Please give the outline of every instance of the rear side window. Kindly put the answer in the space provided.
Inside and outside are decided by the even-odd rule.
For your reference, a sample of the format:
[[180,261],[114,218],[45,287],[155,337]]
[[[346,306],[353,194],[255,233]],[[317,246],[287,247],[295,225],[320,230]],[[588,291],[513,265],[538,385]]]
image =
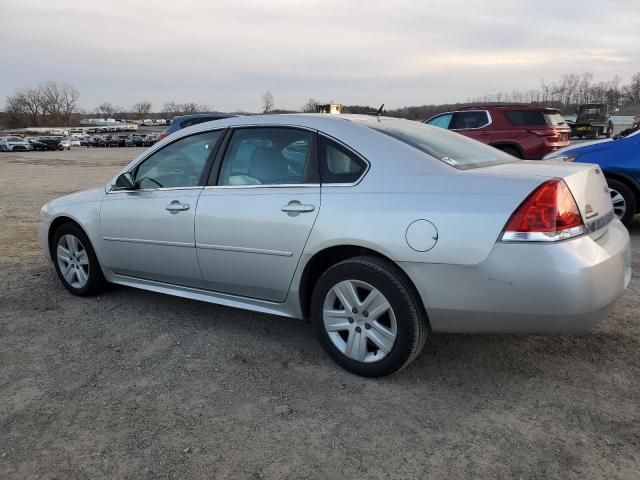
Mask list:
[[309,169],[311,155],[312,135],[307,131],[290,128],[263,127],[265,128],[256,128],[237,129],[233,134],[226,151],[221,168],[218,185],[233,186],[298,184],[311,183],[312,173]]
[[543,112],[538,110],[504,110],[503,114],[512,125],[548,125]]
[[366,163],[350,151],[334,142],[322,136],[319,136],[319,155],[321,179],[322,183],[353,183],[357,181],[366,169]]
[[453,116],[453,120],[449,128],[453,130],[464,129],[470,129],[481,128],[489,124],[489,118],[486,111],[466,111],[462,112],[456,112]]

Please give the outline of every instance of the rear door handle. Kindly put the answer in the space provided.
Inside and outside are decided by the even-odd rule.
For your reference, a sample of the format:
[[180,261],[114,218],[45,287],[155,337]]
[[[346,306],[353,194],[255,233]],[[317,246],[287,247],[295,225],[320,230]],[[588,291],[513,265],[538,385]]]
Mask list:
[[183,204],[176,200],[175,200],[165,207],[166,210],[173,214],[183,211],[189,210],[190,206],[189,204]]
[[310,212],[315,211],[315,206],[307,204],[302,204],[298,201],[292,201],[288,204],[281,207],[281,211],[291,214]]

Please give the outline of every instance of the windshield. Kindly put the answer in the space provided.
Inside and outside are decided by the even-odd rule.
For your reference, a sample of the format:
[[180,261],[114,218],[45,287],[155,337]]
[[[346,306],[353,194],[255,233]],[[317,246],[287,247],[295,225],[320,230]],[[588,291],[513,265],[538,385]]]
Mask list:
[[12,142],[18,142],[23,141],[23,139],[19,137],[11,136],[13,137],[7,137],[6,140]]
[[407,120],[382,120],[372,122],[366,122],[371,128],[396,139],[446,163],[451,166],[458,169],[470,169],[517,161],[516,158],[497,149],[466,137],[460,134],[420,123]]

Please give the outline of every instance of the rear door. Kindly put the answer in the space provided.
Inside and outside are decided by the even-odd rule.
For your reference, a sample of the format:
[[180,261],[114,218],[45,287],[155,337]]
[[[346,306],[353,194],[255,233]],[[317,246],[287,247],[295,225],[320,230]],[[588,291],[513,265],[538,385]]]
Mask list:
[[490,128],[491,120],[489,113],[484,110],[469,110],[454,113],[449,129],[465,135],[466,136],[485,143],[490,143],[492,140],[492,133]]
[[196,213],[195,231],[197,254],[206,288],[217,292],[278,302],[285,300],[296,268],[320,208],[320,190],[316,148],[316,133],[307,130],[279,127],[234,128],[224,152],[213,171],[209,183],[200,196]]

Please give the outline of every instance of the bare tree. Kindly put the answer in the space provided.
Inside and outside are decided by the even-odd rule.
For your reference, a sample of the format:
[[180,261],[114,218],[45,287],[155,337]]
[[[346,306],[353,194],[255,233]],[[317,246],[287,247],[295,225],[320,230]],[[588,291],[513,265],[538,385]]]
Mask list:
[[107,102],[103,102],[102,104],[97,107],[96,112],[97,113],[104,116],[112,116],[115,112],[115,108],[111,103]]
[[270,91],[266,91],[261,97],[262,102],[263,106],[263,113],[267,113],[273,110],[274,106],[274,100],[273,96]]
[[166,102],[163,107],[162,112],[167,114],[170,116],[175,116],[181,114],[181,106],[174,101],[172,100],[173,101]]
[[307,113],[313,113],[317,112],[317,108],[319,104],[319,102],[313,98],[309,98],[309,99],[305,105],[301,108],[302,112]]
[[7,97],[7,104],[6,109],[8,113],[14,117],[17,124],[21,124],[33,126],[40,126],[45,108],[45,101],[40,89],[28,87],[17,90],[13,95]]
[[148,116],[152,109],[152,104],[147,101],[142,101],[134,104],[132,108],[138,119],[142,119],[147,116]]
[[31,126],[38,126],[47,123],[53,125],[69,125],[72,114],[78,110],[78,104],[79,92],[73,85],[51,81],[47,81],[34,88],[29,87],[20,89],[7,98],[7,110],[14,118],[16,123]]

